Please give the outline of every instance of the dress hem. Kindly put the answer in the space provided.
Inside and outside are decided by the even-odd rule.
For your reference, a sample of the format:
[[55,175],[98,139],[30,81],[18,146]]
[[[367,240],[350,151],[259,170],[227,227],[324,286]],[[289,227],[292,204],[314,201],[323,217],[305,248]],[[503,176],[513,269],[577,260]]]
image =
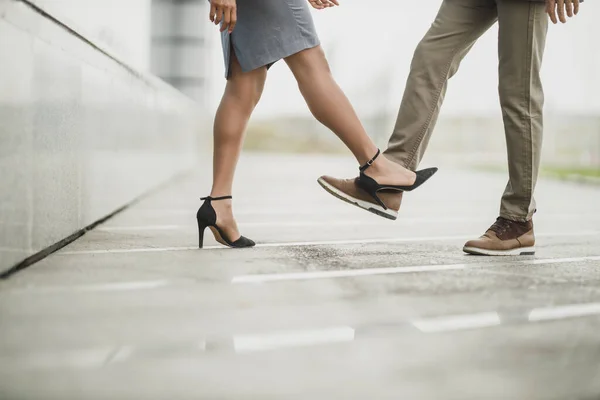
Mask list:
[[[309,49],[314,48],[320,45],[320,40],[311,40],[313,41],[301,40],[303,41],[298,41],[287,51],[282,54],[278,55],[260,63],[250,64],[241,62],[238,57],[242,70],[245,73],[267,66],[269,68],[278,61],[286,58],[305,50]],[[228,61],[228,66],[225,72],[225,78],[229,79],[230,75],[231,63],[231,54],[229,54]]]

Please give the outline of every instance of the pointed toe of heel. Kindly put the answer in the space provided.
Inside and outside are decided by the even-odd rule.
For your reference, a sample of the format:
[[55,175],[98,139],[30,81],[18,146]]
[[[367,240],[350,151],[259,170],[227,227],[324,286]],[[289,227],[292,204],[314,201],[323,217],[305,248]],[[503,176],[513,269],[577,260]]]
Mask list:
[[416,180],[414,184],[409,188],[405,191],[411,191],[416,189],[426,182],[428,180],[439,171],[437,167],[432,167],[434,168],[429,168],[417,171],[416,172]]
[[428,168],[415,172],[418,174],[420,174],[428,178],[429,178],[439,171],[437,170],[440,170],[436,167],[431,167],[433,168]]
[[254,241],[246,237],[242,236],[238,239],[238,240],[234,242],[232,247],[239,248],[248,248],[253,247],[257,244]]

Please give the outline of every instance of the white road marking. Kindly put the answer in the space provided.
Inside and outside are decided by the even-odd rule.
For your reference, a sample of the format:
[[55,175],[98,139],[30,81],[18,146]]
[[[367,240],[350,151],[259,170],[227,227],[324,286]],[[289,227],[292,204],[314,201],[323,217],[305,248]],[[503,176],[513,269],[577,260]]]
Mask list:
[[[358,227],[366,225],[381,226],[385,225],[385,221],[380,222],[378,221],[349,220],[343,221],[336,221],[332,223],[323,221],[281,221],[261,222],[239,223],[239,228],[246,228],[265,227],[269,228],[278,227],[325,227],[329,226],[333,227],[338,226],[356,226]],[[108,226],[96,228],[95,231],[106,232],[136,232],[159,231],[172,231],[193,232],[198,229],[193,225],[157,225],[153,226]]]
[[107,360],[114,351],[114,347],[106,347],[104,348],[93,348],[77,350],[72,350],[32,353],[34,354],[22,354],[13,359],[0,360],[3,365],[11,365],[11,368],[22,369],[54,369],[58,367],[79,368],[97,368],[103,366]]
[[31,286],[24,288],[5,289],[5,293],[24,293],[28,294],[32,293],[37,294],[42,294],[66,292],[107,292],[126,291],[149,290],[167,286],[174,283],[166,280],[161,280],[157,281],[143,281],[106,283],[82,285],[62,286],[47,286],[43,287],[37,286]]
[[165,280],[160,280],[158,281],[146,281],[124,282],[120,282],[103,284],[99,284],[83,286],[78,287],[78,291],[125,291],[140,290],[153,289],[166,286],[170,283]]
[[[54,369],[58,367],[79,368],[99,368],[107,364],[123,362],[135,356],[136,347],[129,345],[117,347],[106,347],[25,354],[21,354],[16,357],[0,357],[0,363],[4,363],[18,369]],[[234,350],[238,353],[255,352],[276,349],[291,348],[338,343],[351,342],[356,339],[356,329],[349,326],[339,326],[321,329],[293,330],[251,335],[233,335]],[[502,324],[502,320],[496,311],[425,318],[413,320],[409,323],[423,333],[438,333],[494,327]],[[600,303],[584,303],[532,309],[528,315],[528,323],[600,315]],[[207,344],[205,340],[200,340],[196,345],[199,350],[205,351]]]
[[[514,273],[510,271],[500,271],[490,270],[491,267],[509,267],[517,265],[536,265],[566,263],[573,263],[600,260],[600,256],[586,256],[575,258],[537,259],[493,262],[484,264],[473,263],[461,264],[434,264],[430,265],[356,269],[325,271],[295,272],[270,274],[260,274],[240,275],[232,278],[231,283],[236,284],[264,283],[286,281],[300,281],[320,279],[348,278],[353,277],[400,274],[449,271],[454,270],[477,269],[478,272],[514,276],[520,276],[531,279],[547,280],[555,282],[568,282],[568,280],[541,275]],[[116,282],[84,285],[43,287],[35,286],[23,288],[13,288],[3,291],[8,294],[30,293],[43,294],[61,292],[107,292],[148,290],[175,285],[176,282],[165,280],[150,281]]]
[[143,232],[148,231],[155,231],[178,230],[190,230],[195,229],[193,225],[188,226],[182,225],[150,225],[146,226],[140,225],[142,226],[104,226],[98,227],[94,229],[95,231],[108,232],[116,232],[139,231]]
[[417,237],[389,238],[367,239],[343,240],[317,241],[294,242],[272,243],[259,243],[256,247],[266,248],[279,247],[300,247],[326,245],[341,245],[364,244],[391,243],[418,242],[443,241],[454,240],[463,240],[472,236],[459,235],[457,236],[448,236],[426,237]]
[[467,264],[453,264],[449,265],[432,265],[420,266],[398,267],[356,269],[348,270],[322,271],[289,273],[245,275],[237,276],[232,279],[232,284],[249,283],[263,283],[281,281],[322,279],[380,275],[399,274],[405,273],[428,272],[454,270],[458,270],[467,268]]
[[[473,236],[441,236],[439,237],[424,237],[402,238],[359,239],[353,240],[309,241],[311,242],[290,242],[268,243],[259,243],[254,247],[259,248],[299,247],[326,245],[340,245],[363,244],[387,243],[440,241],[455,240],[465,240]],[[198,250],[197,246],[192,247],[172,247],[156,248],[152,247],[146,248],[120,249],[87,250],[77,251],[66,251],[57,253],[63,255],[98,254],[138,253],[151,252],[184,251]],[[224,246],[205,246],[202,250],[229,249]]]
[[[303,220],[291,221],[282,220],[261,222],[242,222],[237,225],[243,228],[266,227],[295,227],[360,226],[368,225],[373,226],[390,226],[390,221],[382,219],[367,218],[350,220],[346,219],[331,221],[316,220],[312,221]],[[110,225],[97,227],[95,231],[109,232],[162,231],[176,230],[187,231],[194,231],[198,228],[193,224],[186,225],[152,225],[114,226]],[[483,221],[483,218],[445,217],[430,217],[426,218],[401,218],[394,223],[401,225],[412,224],[433,223],[437,224],[476,221]]]
[[577,304],[540,308],[533,309],[529,314],[528,317],[529,322],[554,320],[585,316],[594,315],[600,315],[600,303],[586,303],[582,304]]
[[474,263],[464,264],[440,264],[417,266],[355,269],[328,271],[319,271],[265,274],[258,274],[242,275],[233,277],[231,282],[234,284],[249,283],[264,283],[282,281],[325,279],[394,274],[427,272],[444,271],[444,270],[479,269],[502,266],[551,264],[558,263],[568,263],[583,262],[593,260],[600,260],[600,256],[571,258],[504,261],[481,264]]
[[[242,222],[237,225],[243,228],[255,228],[265,227],[269,228],[278,227],[309,227],[362,226],[366,225],[373,226],[389,226],[393,223],[399,226],[431,223],[438,224],[474,222],[482,222],[489,221],[489,217],[413,217],[399,218],[395,223],[388,220],[371,218],[357,219],[350,220],[346,219],[340,219],[331,221],[317,220],[312,221],[300,220],[295,221],[283,220],[260,222]],[[170,224],[160,225],[134,225],[130,226],[106,225],[95,228],[94,230],[103,232],[170,231],[174,230],[185,231],[195,231],[197,227],[193,224],[179,225]],[[565,218],[572,219],[574,216],[564,215]],[[581,218],[590,219],[588,217],[578,216]],[[556,220],[558,218],[553,215],[552,218]]]
[[[325,214],[326,215],[336,214],[337,215],[356,215],[357,211],[354,207],[342,206],[325,207],[320,203],[313,204],[304,204],[301,208],[283,207],[278,207],[274,205],[262,204],[256,209],[257,205],[251,204],[236,204],[236,216],[249,215],[253,216],[258,215],[308,215],[312,216]],[[142,208],[138,207],[127,211],[128,214],[159,216],[174,216],[178,215],[195,216],[199,205],[189,205],[189,208],[153,208]],[[594,219],[592,220],[600,219],[600,213],[576,213],[572,214],[564,213],[558,213],[554,214],[539,212],[540,217],[551,217],[552,219],[569,220],[580,218],[587,220]],[[488,222],[490,221],[490,215],[483,215],[479,216],[475,216],[455,217],[461,221],[466,220]],[[437,217],[416,217],[413,219],[423,221],[430,220],[435,221]],[[414,218],[406,217],[401,220]],[[413,210],[418,211],[414,206]]]
[[476,270],[476,272],[482,274],[504,276],[513,277],[524,278],[537,281],[543,281],[555,283],[568,283],[569,280],[556,277],[552,276],[540,275],[531,274],[508,271],[505,269],[501,271],[497,269],[489,270],[482,268]]
[[342,326],[330,328],[311,330],[303,330],[276,332],[259,335],[244,335],[234,336],[234,345],[236,352],[248,352],[282,348],[306,346],[329,343],[344,342],[353,341],[355,336],[355,330],[348,326]]
[[424,333],[431,333],[444,332],[497,326],[501,324],[500,318],[497,312],[486,312],[484,313],[463,315],[447,316],[415,320],[410,323]]
[[551,259],[547,259],[533,260],[530,262],[533,264],[543,264],[566,263],[576,262],[589,261],[595,261],[600,260],[600,256],[588,256],[584,257],[564,258]]
[[[452,236],[437,236],[415,237],[387,238],[340,240],[318,241],[292,242],[258,243],[255,248],[305,247],[310,246],[337,245],[392,243],[429,242],[443,241],[464,240],[473,239],[476,235],[456,235]],[[110,254],[129,253],[164,252],[198,250],[198,246],[183,246],[181,247],[158,247],[115,249],[84,250],[66,251],[57,252],[58,255]],[[594,236],[600,234],[600,231],[584,231],[580,232],[540,233],[535,236],[542,237],[551,237]],[[205,246],[202,250],[220,250],[227,249],[225,246]]]
[[[283,208],[279,208],[265,204],[258,208],[251,208],[243,204],[236,204],[236,216],[251,215],[251,216],[260,215],[306,215],[325,214],[329,215],[334,214],[339,215],[347,214],[351,215],[357,211],[353,209],[344,207],[324,207],[318,204],[312,205],[306,205],[301,208],[295,208],[289,207]],[[178,215],[195,216],[198,206],[191,206],[190,208],[172,209],[148,209],[138,208],[129,211],[130,214],[141,215],[149,215],[174,216]]]
[[[140,248],[118,249],[108,249],[92,250],[70,251],[61,251],[56,254],[58,255],[78,255],[101,254],[110,254],[133,253],[143,253],[162,252],[179,251],[198,250],[198,246],[190,247],[154,247]],[[215,249],[219,247],[214,246]]]
[[123,362],[131,358],[134,352],[134,346],[121,346],[114,351],[108,358],[105,362],[105,364],[116,363]]

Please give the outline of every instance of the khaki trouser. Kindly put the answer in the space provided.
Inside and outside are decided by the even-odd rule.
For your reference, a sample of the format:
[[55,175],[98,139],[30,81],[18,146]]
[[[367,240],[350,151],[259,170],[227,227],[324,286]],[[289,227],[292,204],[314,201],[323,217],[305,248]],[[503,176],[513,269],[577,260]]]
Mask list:
[[479,37],[497,21],[499,25],[499,92],[506,137],[510,178],[501,202],[500,216],[513,220],[522,221],[531,219],[535,210],[534,190],[538,174],[543,132],[543,109],[544,95],[539,73],[542,61],[548,24],[544,3],[518,0],[444,0],[435,21],[416,49],[396,125],[385,154],[390,158],[410,169],[415,169],[423,156],[435,125],[446,90],[448,81],[457,71],[460,63]]

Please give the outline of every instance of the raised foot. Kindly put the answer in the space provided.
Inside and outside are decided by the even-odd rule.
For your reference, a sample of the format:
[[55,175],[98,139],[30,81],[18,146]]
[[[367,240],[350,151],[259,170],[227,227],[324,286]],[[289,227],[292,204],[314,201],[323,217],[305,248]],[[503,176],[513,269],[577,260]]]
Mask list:
[[397,219],[402,200],[402,192],[381,193],[380,196],[386,207],[380,205],[367,193],[357,185],[357,179],[340,179],[329,176],[321,176],[318,180],[319,185],[329,193],[339,199],[387,219],[393,220]]

